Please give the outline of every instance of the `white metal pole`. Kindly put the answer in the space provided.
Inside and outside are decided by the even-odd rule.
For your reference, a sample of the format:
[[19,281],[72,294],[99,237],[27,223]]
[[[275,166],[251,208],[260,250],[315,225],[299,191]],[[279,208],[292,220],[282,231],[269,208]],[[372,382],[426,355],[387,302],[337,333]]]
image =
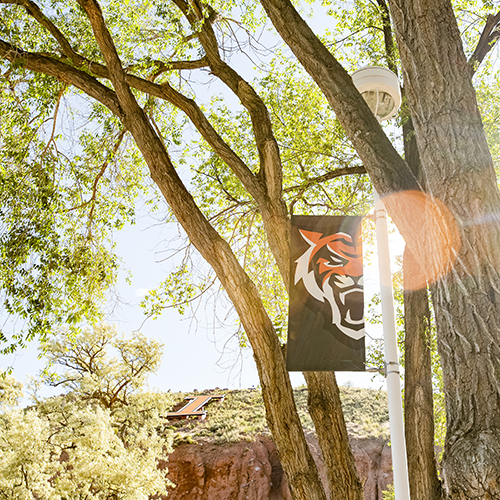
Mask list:
[[395,500],[410,500],[406,448],[404,430],[402,400],[401,396],[400,375],[396,330],[392,281],[390,265],[389,240],[388,236],[387,213],[378,194],[375,190],[375,216],[380,282],[383,331],[384,337],[386,373],[389,413],[395,496]]

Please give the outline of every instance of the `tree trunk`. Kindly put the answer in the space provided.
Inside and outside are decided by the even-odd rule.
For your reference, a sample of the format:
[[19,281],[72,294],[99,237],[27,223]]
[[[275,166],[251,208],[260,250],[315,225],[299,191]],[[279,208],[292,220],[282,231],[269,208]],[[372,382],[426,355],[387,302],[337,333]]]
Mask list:
[[293,393],[277,336],[256,288],[242,268],[228,245],[208,222],[181,181],[160,139],[157,135],[144,112],[137,103],[127,83],[123,69],[109,32],[106,27],[100,7],[95,0],[79,0],[91,22],[95,37],[105,58],[120,107],[122,122],[132,135],[150,170],[152,177],[193,244],[214,270],[236,309],[253,349],[261,384],[267,419],[285,472],[288,478],[293,498],[297,500],[327,500],[316,466],[306,442],[293,397]]
[[450,499],[500,498],[500,275],[500,234],[498,224],[500,217],[500,198],[470,76],[471,70],[465,58],[451,4],[448,0],[393,0],[389,2],[401,57],[406,91],[416,134],[428,196],[423,194],[417,180],[408,167],[394,152],[353,90],[352,81],[334,58],[307,27],[288,0],[260,0],[274,25],[330,102],[381,195],[401,194],[384,199],[385,206],[432,285],[433,300],[438,330],[438,344],[443,367],[448,426],[443,465],[444,484]]
[[307,446],[295,405],[291,386],[276,333],[263,305],[257,290],[237,261],[229,247],[208,223],[196,206],[190,195],[180,183],[180,180],[172,181],[173,167],[165,163],[161,164],[150,155],[151,141],[143,141],[141,137],[135,137],[136,141],[151,169],[152,177],[162,192],[173,211],[194,245],[215,271],[237,311],[252,346],[259,374],[266,411],[266,415],[280,458],[289,481],[293,498],[306,500],[313,499],[324,500],[326,496],[313,459]]
[[434,447],[434,425],[432,371],[430,348],[430,313],[429,309],[427,287],[412,290],[412,283],[419,280],[413,276],[419,272],[419,266],[409,251],[405,249],[403,265],[404,279],[410,286],[405,286],[404,299],[405,325],[405,433],[407,449],[410,495],[412,499],[441,500],[442,496],[441,485],[437,475]]
[[151,143],[135,139],[151,169],[153,179],[157,184],[194,245],[215,271],[237,311],[252,346],[259,374],[266,411],[266,415],[280,458],[289,481],[293,498],[307,500],[326,498],[314,461],[307,446],[293,398],[293,393],[277,337],[272,324],[262,304],[258,291],[240,266],[226,242],[222,240],[198,210],[185,188],[170,178],[173,168],[166,165],[162,165],[150,158],[148,152],[151,148]]
[[308,386],[308,405],[310,414],[315,426],[319,444],[321,448],[323,459],[326,469],[331,500],[364,500],[363,488],[359,479],[353,454],[350,446],[341,404],[339,389],[333,372],[303,372]]
[[[405,332],[405,435],[406,439],[410,492],[411,498],[417,499],[442,500],[442,486],[437,474],[434,440],[435,433],[434,424],[433,392],[430,335],[430,315],[428,289],[419,264],[409,250],[405,248],[403,260]],[[421,164],[412,119],[408,116],[403,125],[403,134],[405,159],[413,173],[418,179],[421,174]]]
[[443,461],[443,473],[446,492],[449,499],[500,498],[500,281],[500,234],[497,221],[500,216],[500,200],[492,161],[487,145],[470,76],[470,68],[465,57],[451,4],[445,0],[390,1],[403,67],[405,87],[415,127],[418,146],[427,191],[442,202],[460,237],[460,241],[452,268],[432,285],[433,300],[438,330],[438,343],[443,369],[447,416],[447,436]]

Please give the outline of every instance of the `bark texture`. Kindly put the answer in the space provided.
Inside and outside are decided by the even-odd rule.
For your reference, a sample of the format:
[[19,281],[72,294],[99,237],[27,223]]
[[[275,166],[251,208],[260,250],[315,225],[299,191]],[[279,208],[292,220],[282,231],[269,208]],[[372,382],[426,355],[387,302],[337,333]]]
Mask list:
[[500,200],[492,161],[487,145],[466,60],[451,5],[448,1],[395,1],[390,2],[402,61],[406,92],[414,123],[426,189],[434,197],[442,201],[458,230],[460,241],[452,269],[432,285],[433,299],[438,329],[438,344],[443,367],[448,422],[443,468],[446,493],[451,499],[500,498],[500,344],[500,280],[499,231],[497,221],[500,214]]
[[354,500],[364,500],[363,488],[359,478],[353,454],[350,446],[341,404],[339,389],[333,372],[305,372],[304,374],[308,387],[308,408],[316,430],[326,471],[331,499]]
[[[430,322],[429,299],[426,286],[413,291],[409,285],[404,291],[405,327],[405,432],[407,451],[410,488],[410,497],[416,499],[441,500],[442,496],[441,485],[437,475],[434,447],[434,423],[432,373],[430,349]],[[410,285],[419,278],[412,275],[419,272],[419,267],[410,252],[406,250],[404,254],[403,272],[405,282],[409,281]]]

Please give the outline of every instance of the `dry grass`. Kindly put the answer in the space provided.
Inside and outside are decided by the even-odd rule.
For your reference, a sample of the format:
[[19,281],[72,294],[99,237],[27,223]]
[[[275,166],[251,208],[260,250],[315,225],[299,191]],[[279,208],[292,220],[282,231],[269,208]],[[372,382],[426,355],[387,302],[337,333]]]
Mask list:
[[[217,444],[240,442],[244,440],[251,441],[258,435],[269,433],[265,415],[261,392],[257,389],[232,390],[217,390],[189,393],[181,393],[171,394],[178,403],[186,397],[207,394],[225,394],[225,400],[221,403],[215,402],[206,407],[207,417],[204,421],[194,420],[183,420],[175,422],[169,422],[169,426],[177,431],[175,444],[191,443],[202,441]],[[387,394],[383,391],[345,387],[340,389],[346,425],[350,435],[361,438],[374,437],[388,437],[388,425]],[[307,387],[298,387],[294,391],[300,418],[305,429],[313,432],[314,426],[307,410]]]

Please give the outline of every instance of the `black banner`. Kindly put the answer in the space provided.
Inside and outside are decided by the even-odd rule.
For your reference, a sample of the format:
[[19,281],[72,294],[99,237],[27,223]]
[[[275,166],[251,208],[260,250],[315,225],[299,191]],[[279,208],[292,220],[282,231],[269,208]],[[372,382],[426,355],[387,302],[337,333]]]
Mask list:
[[289,319],[287,353],[287,370],[292,371],[365,371],[365,356],[362,253],[361,234],[361,217],[317,216],[293,216],[291,234],[291,265]]

